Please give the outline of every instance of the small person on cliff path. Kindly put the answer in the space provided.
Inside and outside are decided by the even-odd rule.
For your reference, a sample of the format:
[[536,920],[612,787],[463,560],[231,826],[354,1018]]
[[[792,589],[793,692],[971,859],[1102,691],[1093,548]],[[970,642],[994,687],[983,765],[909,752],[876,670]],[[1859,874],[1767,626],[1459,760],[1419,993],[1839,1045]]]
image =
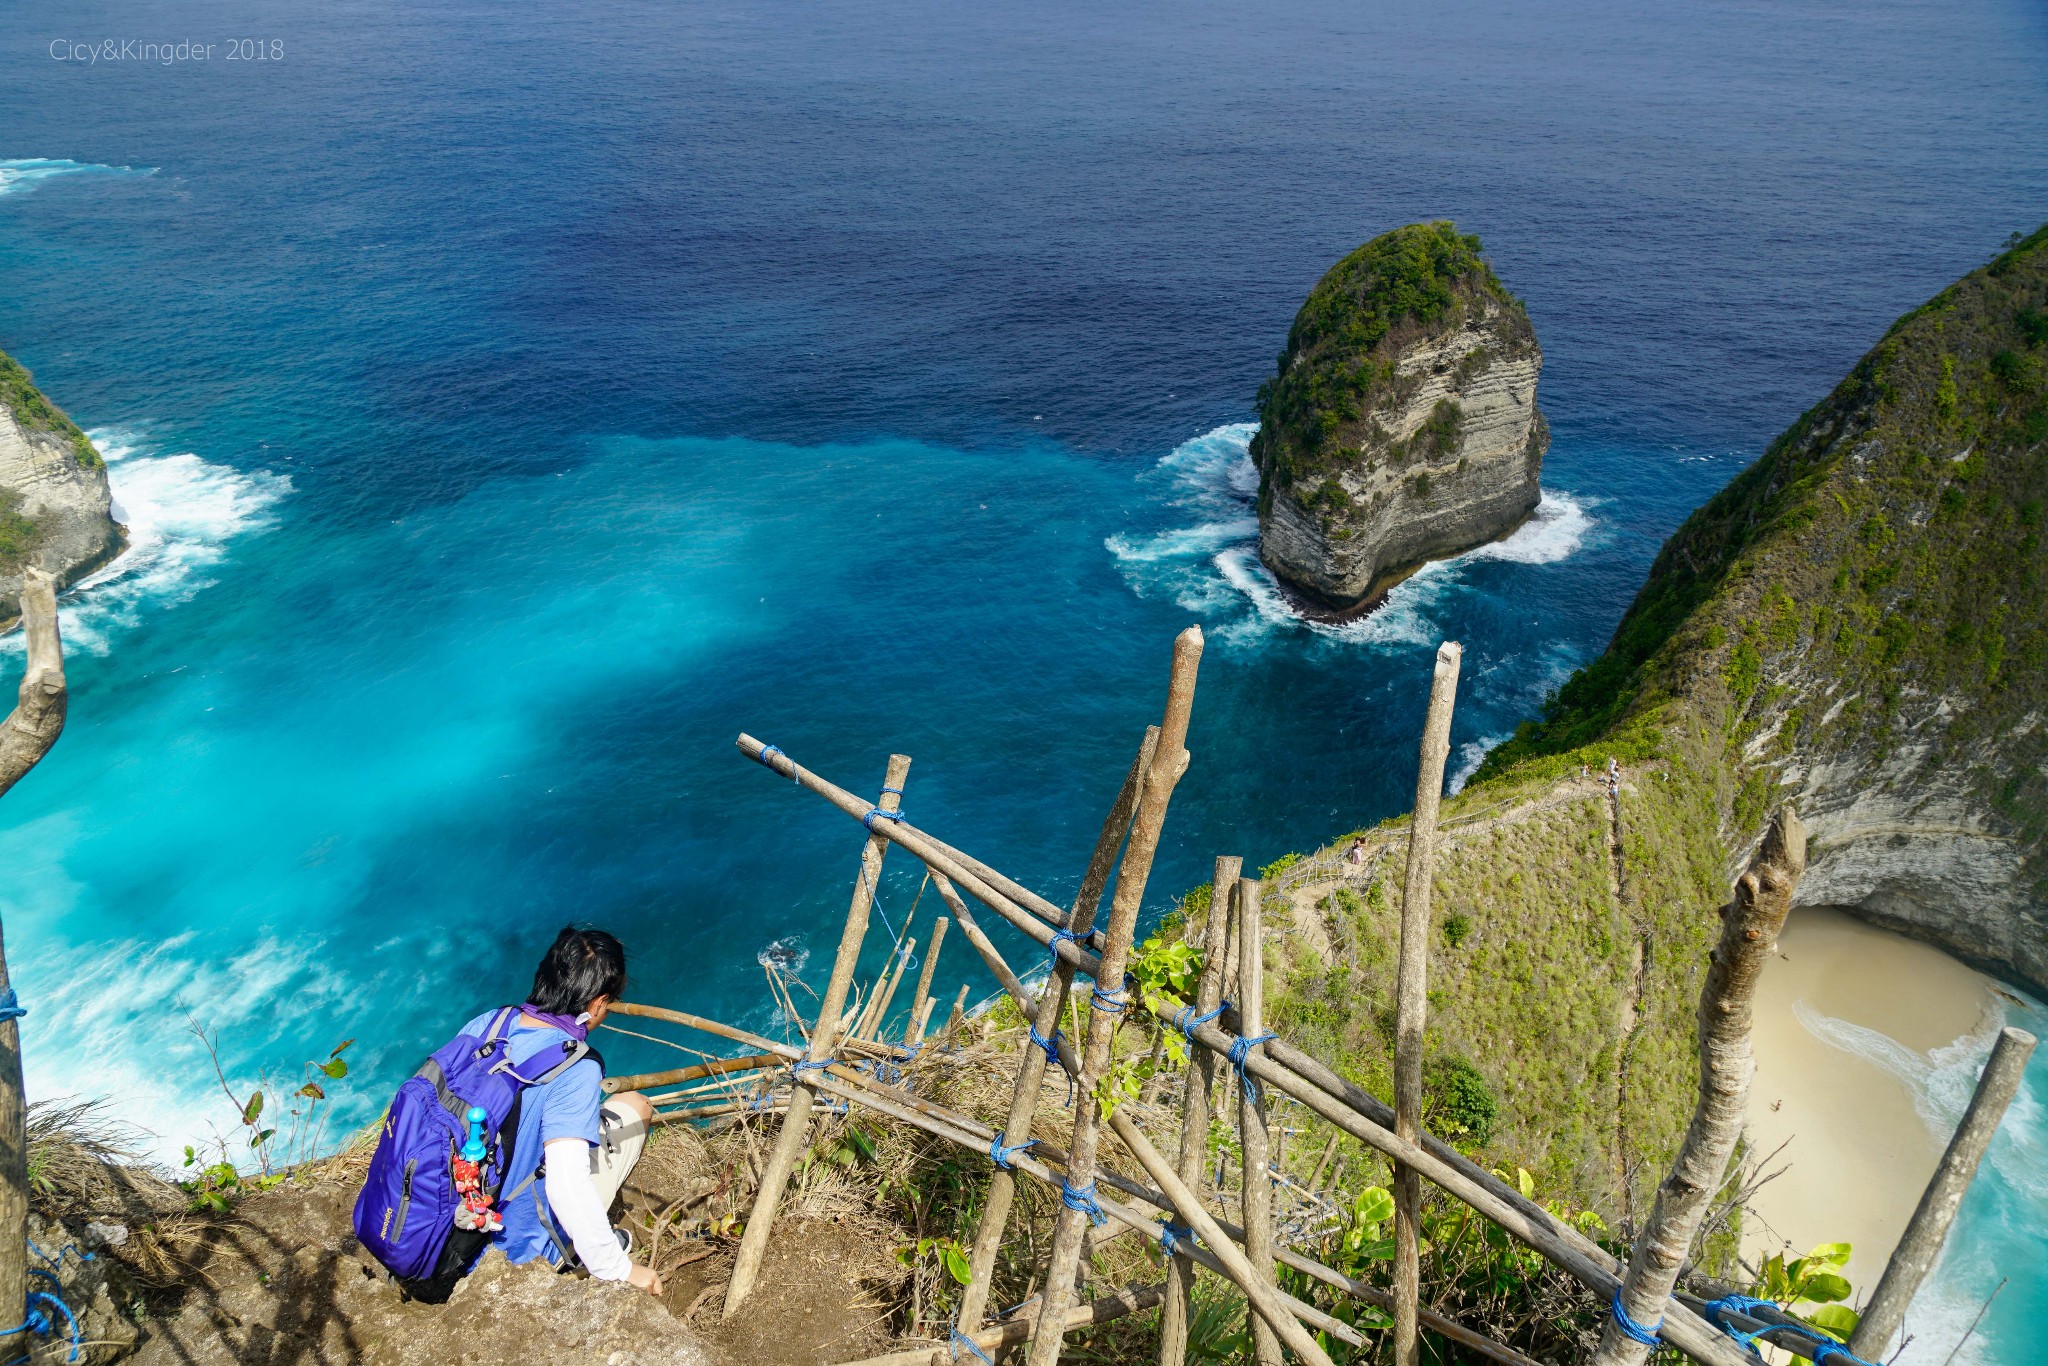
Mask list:
[[[608,1216],[609,1207],[643,1151],[653,1110],[638,1091],[604,1098],[602,1061],[590,1054],[527,1093],[512,1146],[514,1165],[500,1203],[505,1227],[491,1238],[492,1247],[517,1265],[543,1257],[559,1267],[573,1257],[594,1279],[626,1282],[659,1298],[664,1285],[653,1268],[633,1262]],[[611,933],[564,927],[537,967],[531,991],[506,1039],[514,1065],[560,1044],[563,1034],[579,1042],[604,1019],[626,985],[625,950]],[[463,1033],[480,1034],[489,1026],[490,1012],[466,1025]]]

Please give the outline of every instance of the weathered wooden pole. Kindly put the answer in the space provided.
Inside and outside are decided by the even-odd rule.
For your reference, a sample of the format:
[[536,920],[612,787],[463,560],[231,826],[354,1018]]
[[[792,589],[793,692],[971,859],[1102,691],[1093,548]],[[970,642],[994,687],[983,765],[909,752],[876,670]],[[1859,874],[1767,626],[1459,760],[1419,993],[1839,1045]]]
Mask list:
[[837,1040],[837,1027],[858,961],[888,842],[875,828],[897,811],[911,759],[907,755],[891,754],[886,769],[883,790],[868,823],[871,832],[862,851],[860,870],[832,970],[803,1063],[795,1065],[788,1111],[761,1178],[756,1200],[747,1222],[724,1304],[723,1317],[730,1318],[743,1304],[759,1274],[783,1191],[795,1166],[808,1145],[815,1091],[805,1082],[805,1073],[831,1059]]
[[[1177,1173],[1199,1200],[1206,1157],[1212,1093],[1218,1060],[1212,1051],[1191,1044],[1184,1079],[1183,1121]],[[1223,974],[1233,891],[1243,860],[1227,856],[1216,859],[1204,935],[1203,966],[1198,980],[1194,1008],[1196,1015],[1206,1015],[1219,1009],[1225,984]],[[1196,1277],[1193,1260],[1178,1254],[1169,1261],[1161,1323],[1160,1366],[1182,1366],[1185,1358]]]
[[[0,726],[0,795],[5,793],[46,755],[65,726],[69,688],[64,674],[54,581],[45,571],[31,565],[24,569],[19,608],[26,640],[26,666],[15,708]],[[0,1316],[25,1315],[27,1286],[26,1277],[27,1160],[26,1111],[18,1019],[26,1012],[18,1003],[6,965],[4,936],[0,936]]]
[[1805,863],[1805,832],[1791,806],[1781,807],[1729,904],[1722,911],[1723,928],[1703,983],[1698,1011],[1699,1088],[1695,1111],[1671,1171],[1660,1186],[1649,1218],[1635,1242],[1629,1265],[1613,1301],[1591,1366],[1639,1366],[1657,1343],[1666,1304],[1709,1203],[1726,1176],[1728,1164],[1746,1121],[1749,1091],[1755,1068],[1751,1039],[1755,985],[1774,950]]
[[1878,1360],[1902,1325],[1908,1306],[1937,1259],[1963,1198],[2005,1113],[2022,1084],[2024,1070],[2037,1042],[2034,1034],[2008,1026],[2001,1030],[1967,1109],[1893,1253],[1850,1340],[1850,1350],[1861,1358]]
[[[1246,1077],[1237,1092],[1243,1177],[1241,1202],[1247,1260],[1263,1283],[1278,1288],[1274,1268],[1272,1137],[1263,1096],[1256,1083]],[[1262,883],[1248,879],[1237,883],[1239,956],[1238,1007],[1242,1038],[1256,1041],[1263,1033],[1263,966],[1261,900]],[[1261,1366],[1282,1366],[1281,1345],[1271,1325],[1255,1316],[1251,1325],[1254,1360]]]
[[969,984],[963,983],[958,991],[947,1021],[946,1029],[949,1035],[960,1029],[966,1023],[965,1004],[970,988]]
[[[1068,918],[1067,932],[1079,938],[1092,929],[1101,898],[1136,810],[1158,743],[1158,727],[1148,727],[1138,752],[1105,819]],[[994,1268],[1014,1199],[1015,1179],[1009,1167],[998,1164],[992,1177],[970,1258],[971,1274],[956,1315],[956,1330],[970,1336],[979,1329],[986,1309]],[[1029,1143],[1049,1057],[1043,1047],[1028,1042],[1022,1049],[1001,1141],[1007,1148]],[[1066,961],[1054,962],[1032,1016],[1032,1030],[1041,1038],[1054,1041],[1076,968]],[[979,952],[986,941],[970,917],[962,917],[963,928]],[[941,893],[953,906],[950,883],[938,876]],[[995,952],[990,944],[984,957]]]
[[[1325,1172],[1331,1170],[1331,1164],[1336,1155],[1339,1143],[1339,1135],[1332,1133],[1306,1184],[1306,1188],[1312,1192],[1322,1191],[1321,1181]],[[1336,1185],[1336,1178],[1333,1174],[1332,1185]]]
[[871,1014],[863,1023],[863,1027],[856,1032],[861,1037],[880,1039],[885,1025],[886,1017],[894,996],[908,970],[910,959],[914,956],[918,941],[913,936],[904,939],[896,951],[893,975],[885,973],[886,983],[879,983]]
[[[1443,789],[1450,728],[1462,655],[1461,644],[1446,641],[1438,649],[1423,735],[1404,886],[1398,968],[1394,1084],[1397,1135],[1413,1143],[1420,1131],[1430,929],[1431,888],[1436,842],[1436,822]],[[1413,1169],[1397,1163],[1392,1179],[1395,1201],[1394,1316],[1394,1366],[1419,1366],[1418,1315],[1421,1178]]]
[[904,1037],[905,1047],[915,1047],[922,1041],[929,1004],[930,989],[942,945],[950,924],[946,917],[938,916],[934,925],[931,939],[914,993],[910,1013]]
[[[995,1131],[977,1121],[905,1093],[885,1090],[874,1078],[842,1067],[831,1069],[821,1084],[830,1092],[968,1148],[985,1150]],[[1291,1251],[1280,1250],[1276,1259],[1329,1285],[1389,1310],[1392,1302],[1387,1294]],[[1033,1004],[1021,982],[963,908],[962,929],[1021,1011]],[[1424,1310],[1423,1321],[1429,1328],[1510,1366],[1536,1366],[1530,1360],[1447,1319]],[[1364,1347],[1367,1340],[1349,1325],[1282,1292],[1277,1300],[1295,1319],[1354,1347]],[[1047,1143],[1014,1158],[1015,1168],[1049,1184],[1058,1184],[1046,1163],[1066,1164],[1067,1154]],[[1176,1241],[1173,1259],[1187,1258],[1243,1287],[1232,1265],[1248,1268],[1249,1262],[1229,1263],[1200,1245],[1191,1250],[1184,1239]],[[1147,1202],[1173,1216],[1178,1212],[1173,1197],[1104,1171],[1098,1179],[1112,1188]],[[1133,1209],[1106,1198],[1101,1205],[1113,1219],[1166,1245],[1165,1226],[1141,1219]],[[1243,1229],[1205,1214],[1199,1219],[1187,1223],[1198,1236],[1243,1241]],[[1073,1075],[1080,1063],[1063,1036],[1055,1040],[1061,1064]],[[1207,1052],[1225,1052],[1231,1041],[1214,1039],[1213,1026],[1191,1024],[1190,1028],[1211,1036]],[[934,881],[949,904],[959,908],[958,895],[941,874]],[[1250,1069],[1276,1071],[1269,1059],[1248,1054]],[[1200,1207],[1199,1190],[1183,1182],[1190,1199]],[[1342,1113],[1339,1103],[1324,1096],[1323,1102]],[[1548,1214],[1530,1204],[1540,1219],[1549,1220]],[[1142,1143],[1144,1135],[1132,1125],[1129,1130]],[[1302,1083],[1290,1073],[1282,1073],[1295,1085]],[[1118,1128],[1128,1147],[1134,1141]],[[1255,1301],[1257,1285],[1246,1292]]]
[[[1202,1206],[1196,1196],[1146,1138],[1129,1115],[1120,1110],[1112,1114],[1108,1122],[1144,1170],[1234,1282],[1245,1292],[1255,1320],[1268,1324],[1301,1361],[1331,1366],[1329,1357],[1302,1326],[1287,1298],[1274,1287],[1270,1264],[1262,1274]],[[1046,1335],[1042,1325],[1032,1349],[1037,1352]],[[1048,1280],[1048,1292],[1060,1282]]]
[[[1069,1312],[1064,1326],[1067,1331],[1098,1325],[1157,1305],[1163,1297],[1164,1287],[1156,1285],[1142,1288],[1128,1287],[1116,1293],[1078,1306]],[[848,1366],[950,1366],[961,1355],[952,1347],[927,1347],[907,1350],[861,1360]],[[984,1352],[992,1353],[1023,1343],[1031,1326],[1029,1321],[1014,1319],[966,1336]]]
[[1092,1207],[1099,1133],[1094,1088],[1110,1067],[1114,1028],[1130,998],[1124,992],[1125,967],[1138,915],[1172,791],[1189,762],[1185,744],[1204,638],[1199,626],[1189,626],[1175,640],[1169,689],[1156,747],[1132,823],[1117,882],[1091,1000],[1083,1065],[1078,1081],[1081,1099],[1075,1108],[1068,1177],[1062,1190],[1063,1206],[1056,1219],[1038,1327],[1027,1356],[1029,1366],[1054,1366],[1061,1350],[1061,1328],[1090,1223],[1102,1218]]

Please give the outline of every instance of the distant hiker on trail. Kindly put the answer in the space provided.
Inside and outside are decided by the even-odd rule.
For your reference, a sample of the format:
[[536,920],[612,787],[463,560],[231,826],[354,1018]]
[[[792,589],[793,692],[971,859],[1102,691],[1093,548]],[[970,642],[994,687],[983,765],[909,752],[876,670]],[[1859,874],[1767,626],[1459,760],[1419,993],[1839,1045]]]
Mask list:
[[630,1238],[609,1224],[608,1209],[643,1150],[653,1107],[637,1091],[604,1098],[602,1058],[587,1044],[588,1031],[601,1023],[626,986],[625,949],[610,933],[564,928],[541,961],[526,1002],[479,1014],[402,1086],[387,1115],[355,1215],[356,1234],[413,1298],[441,1303],[487,1244],[517,1264],[544,1257],[556,1267],[580,1267],[595,1279],[627,1282],[658,1297],[664,1288],[657,1273],[629,1257]]

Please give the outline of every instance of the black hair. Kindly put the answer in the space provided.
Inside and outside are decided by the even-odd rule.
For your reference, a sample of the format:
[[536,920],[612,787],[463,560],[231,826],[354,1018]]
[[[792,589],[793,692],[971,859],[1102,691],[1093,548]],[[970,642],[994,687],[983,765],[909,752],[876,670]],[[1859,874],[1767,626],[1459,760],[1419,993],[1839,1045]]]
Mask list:
[[548,1013],[573,1016],[584,1012],[596,997],[607,996],[617,1001],[626,987],[626,952],[618,939],[605,931],[569,926],[562,929],[538,966],[527,1002]]

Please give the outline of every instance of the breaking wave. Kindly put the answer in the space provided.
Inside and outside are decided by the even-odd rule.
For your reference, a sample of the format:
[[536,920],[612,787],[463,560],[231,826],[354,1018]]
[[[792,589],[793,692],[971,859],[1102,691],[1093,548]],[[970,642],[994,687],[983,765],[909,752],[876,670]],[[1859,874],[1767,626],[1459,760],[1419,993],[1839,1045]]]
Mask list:
[[1443,634],[1430,613],[1461,583],[1466,566],[1489,561],[1531,565],[1554,565],[1579,551],[1594,523],[1585,505],[1568,493],[1546,490],[1532,517],[1509,537],[1448,559],[1429,563],[1393,589],[1374,613],[1346,622],[1322,622],[1303,616],[1258,556],[1255,502],[1259,477],[1248,451],[1257,423],[1225,423],[1175,448],[1145,477],[1167,483],[1167,504],[1180,515],[1179,524],[1148,534],[1116,534],[1104,542],[1133,590],[1143,597],[1167,597],[1186,610],[1220,621],[1216,631],[1226,640],[1247,645],[1277,630],[1305,630],[1333,640],[1366,645],[1433,645]]
[[154,168],[135,168],[76,162],[70,159],[32,158],[0,159],[0,195],[28,191],[44,181],[55,177],[80,174],[154,175]]
[[212,572],[235,537],[271,526],[273,506],[292,489],[288,478],[265,471],[243,472],[205,461],[191,452],[157,453],[136,430],[109,428],[88,433],[107,461],[114,519],[128,528],[129,549],[67,592],[59,613],[68,647],[105,655],[114,636],[138,625],[146,609],[184,602],[215,582]]

